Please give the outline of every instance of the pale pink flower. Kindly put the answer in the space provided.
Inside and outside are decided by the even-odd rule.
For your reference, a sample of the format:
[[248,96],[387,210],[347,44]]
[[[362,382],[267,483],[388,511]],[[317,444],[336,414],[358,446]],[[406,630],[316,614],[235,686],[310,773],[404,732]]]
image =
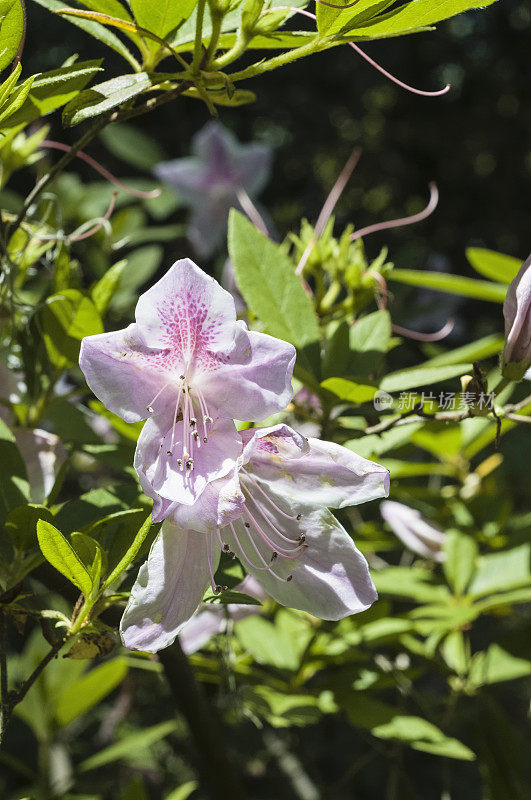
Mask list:
[[158,164],[154,171],[158,178],[176,190],[178,195],[192,210],[189,226],[189,237],[198,253],[203,256],[208,256],[223,242],[226,232],[228,217],[231,207],[241,208],[240,198],[242,194],[250,200],[254,199],[265,186],[270,171],[272,151],[268,145],[256,142],[241,145],[231,132],[217,121],[210,121],[193,139],[192,150],[195,155]]
[[389,525],[396,536],[403,542],[409,550],[425,558],[439,562],[444,560],[443,546],[445,537],[443,532],[423,517],[419,511],[411,508],[404,504],[394,501],[384,501],[379,508],[384,519]]
[[67,457],[67,452],[57,435],[41,429],[15,428],[14,433],[17,446],[25,463],[30,489],[29,501],[36,504],[43,504],[51,492],[60,469]]
[[[336,619],[367,609],[377,597],[365,559],[328,507],[341,508],[388,495],[389,474],[386,469],[336,444],[303,438],[285,424],[272,427],[242,431],[244,449],[234,476],[213,482],[208,488],[209,501],[223,510],[238,494],[242,503],[238,516],[222,528],[200,533],[186,525],[186,514],[195,513],[188,507],[174,505],[151,549],[147,562],[141,567],[121,624],[122,641],[128,648],[154,652],[169,645],[198,607],[209,579],[214,591],[219,591],[214,575],[222,549],[237,556],[245,569],[259,581],[264,590],[280,604],[303,610],[322,619]],[[206,501],[202,495],[199,505]]]
[[520,380],[531,364],[531,254],[522,265],[518,273],[510,285],[504,303],[503,310],[505,321],[505,347],[503,357],[504,373],[510,380]]
[[192,506],[211,481],[230,476],[243,447],[232,418],[258,421],[285,408],[292,396],[291,379],[296,352],[292,345],[268,335],[248,330],[244,322],[237,320],[232,297],[190,260],[184,259],[175,263],[161,280],[139,298],[136,309],[136,321],[124,330],[86,337],[81,345],[80,366],[91,389],[107,408],[130,423],[148,418],[139,438],[134,462],[144,491],[155,500],[154,521],[162,520],[170,502]]

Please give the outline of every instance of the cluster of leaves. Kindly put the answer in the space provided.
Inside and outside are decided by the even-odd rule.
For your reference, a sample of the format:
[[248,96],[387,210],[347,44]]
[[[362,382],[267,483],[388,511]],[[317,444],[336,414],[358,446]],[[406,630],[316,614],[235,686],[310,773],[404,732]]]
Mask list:
[[[342,513],[342,520],[369,560],[381,600],[367,613],[335,623],[324,623],[265,601],[255,614],[232,622],[228,609],[225,630],[190,659],[198,679],[214,689],[214,699],[233,736],[253,725],[274,754],[282,733],[339,719],[358,732],[359,757],[337,797],[372,759],[388,758],[400,796],[415,797],[418,788],[399,765],[409,750],[469,763],[465,786],[478,781],[477,760],[487,797],[497,800],[524,795],[516,736],[496,689],[531,673],[522,642],[525,626],[519,607],[530,599],[529,518],[513,507],[502,470],[505,436],[518,422],[503,414],[512,402],[529,415],[521,386],[502,384],[497,357],[503,346],[501,304],[521,262],[491,251],[472,249],[466,255],[481,279],[395,268],[384,251],[370,262],[361,239],[351,243],[349,228],[336,240],[332,219],[318,238],[308,222],[278,246],[234,210],[229,224],[229,253],[250,323],[297,346],[296,399],[280,418],[380,461],[391,470],[393,498],[414,506],[445,532],[443,566],[406,554],[373,509]],[[124,652],[114,631],[135,572],[157,531],[149,519],[150,501],[140,492],[131,463],[140,426],[125,424],[92,399],[76,366],[81,338],[129,321],[140,287],[152,279],[161,264],[161,243],[172,242],[184,232],[170,217],[179,202],[167,191],[137,203],[120,193],[115,213],[105,220],[113,189],[106,183],[83,184],[75,174],[56,171],[52,191],[26,199],[5,193],[1,221],[2,270],[0,331],[9,366],[19,382],[15,392],[2,391],[0,502],[0,610],[3,645],[7,631],[14,654],[0,668],[9,677],[11,694],[2,693],[3,724],[14,713],[14,737],[32,737],[31,754],[22,760],[10,743],[2,758],[10,774],[0,782],[5,797],[100,797],[147,798],[142,774],[170,774],[162,789],[165,800],[185,800],[197,787],[194,774],[181,755],[188,733],[165,707],[164,664]],[[23,79],[19,63],[0,87],[0,180],[3,188],[13,173],[36,164],[46,178],[52,171],[39,149],[47,130],[26,131],[27,125],[62,107],[64,124],[73,125],[95,116],[108,149],[144,170],[162,158],[156,146],[126,123],[104,128],[106,122],[126,119],[184,91],[210,106],[248,102],[252,93],[234,88],[236,82],[322,49],[351,41],[416,32],[473,4],[422,0],[400,4],[360,2],[350,8],[317,7],[317,32],[280,30],[291,12],[258,3],[193,2],[161,4],[138,0],[128,9],[116,0],[97,1],[64,15],[122,56],[134,71],[86,88],[102,68],[101,62],[71,60],[60,69]],[[377,307],[383,280],[493,303],[496,332],[455,349],[428,342],[413,352],[393,330],[392,309]],[[16,431],[41,428],[54,432],[68,449],[68,458],[42,503],[32,502],[30,469],[17,446]],[[495,389],[502,447],[496,451],[497,419],[469,411],[448,419],[437,397],[442,389],[458,390],[458,379],[482,362],[489,389]],[[7,67],[19,51],[25,21],[19,1],[0,3],[0,67]],[[252,602],[234,590],[242,576],[238,563],[222,561],[218,582],[231,590],[214,601],[222,604]],[[232,74],[225,69],[246,50],[285,50]],[[408,418],[400,411],[398,394],[408,391],[418,401],[427,390],[433,397]],[[379,412],[372,401],[381,390],[395,396],[393,405]],[[99,725],[98,749],[88,754],[81,743]],[[438,786],[463,796],[448,772]],[[312,248],[300,281],[295,269],[311,241]],[[158,72],[159,63],[177,60],[179,72]],[[141,711],[132,721],[127,718],[133,695]],[[54,11],[65,9],[60,2],[37,1]],[[129,182],[139,191],[152,187],[152,181]],[[486,725],[501,731],[501,737],[485,737]],[[154,693],[162,698],[155,716],[152,711]],[[91,238],[77,238],[95,226],[100,228]],[[105,699],[119,689],[113,707]]]

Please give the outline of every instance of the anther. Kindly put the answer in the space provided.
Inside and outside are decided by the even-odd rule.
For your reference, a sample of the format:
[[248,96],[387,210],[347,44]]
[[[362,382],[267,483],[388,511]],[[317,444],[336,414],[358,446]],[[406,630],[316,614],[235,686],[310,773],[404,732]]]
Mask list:
[[208,439],[205,435],[203,438],[203,442],[206,443],[208,442]]
[[293,579],[293,577],[291,574],[287,576],[286,581],[289,582]]
[[166,453],[167,455],[171,457],[173,454],[171,450],[167,450]]
[[223,551],[228,553],[230,550],[230,546],[226,543],[224,543],[223,546]]
[[271,562],[275,561],[278,555],[279,554],[275,551],[274,550],[271,556]]
[[300,514],[297,514],[296,519],[299,520],[302,518],[302,514],[298,513]]
[[196,427],[197,421],[195,418],[190,418],[189,422],[191,427],[194,428]]
[[209,416],[207,415],[208,416],[204,416],[204,422],[208,424],[212,424],[213,423],[213,419]]
[[177,461],[177,463],[180,471],[181,470],[183,469],[183,463],[182,459],[179,458]]
[[303,534],[297,538],[297,542],[298,541],[302,543],[306,541],[306,536]]
[[182,380],[185,380],[185,376],[186,375],[182,374],[178,377]]
[[197,431],[195,430],[194,430],[192,435],[193,435],[194,440],[197,442],[199,442],[199,435]]
[[251,523],[245,522],[244,525],[246,528],[250,528],[251,527],[250,524]]
[[153,413],[154,412],[154,408],[151,406],[147,406],[147,410],[149,413]]
[[188,458],[186,462],[186,468],[191,471],[193,469],[194,463],[193,458]]

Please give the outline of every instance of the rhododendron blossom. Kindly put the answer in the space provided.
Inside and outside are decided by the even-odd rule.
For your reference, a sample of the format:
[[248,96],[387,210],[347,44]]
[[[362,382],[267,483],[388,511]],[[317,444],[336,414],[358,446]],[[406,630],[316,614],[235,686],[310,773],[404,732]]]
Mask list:
[[265,186],[271,166],[272,150],[267,144],[256,142],[241,145],[231,132],[217,121],[210,121],[193,139],[193,156],[160,163],[155,168],[155,175],[177,191],[178,197],[192,209],[189,228],[189,237],[198,253],[205,256],[210,254],[224,241],[230,207],[242,208],[242,201],[247,207]]
[[292,395],[291,380],[296,351],[291,345],[268,335],[248,330],[244,322],[237,321],[233,298],[190,260],[185,259],[175,263],[161,280],[140,297],[135,312],[136,322],[123,330],[86,337],[82,342],[80,364],[90,388],[107,408],[129,422],[147,419],[139,439],[135,461],[144,491],[155,499],[154,520],[162,519],[169,501],[192,505],[210,482],[229,475],[242,451],[242,444],[232,418],[258,421],[285,408]]
[[[209,579],[213,592],[220,592],[224,588],[216,585],[215,574],[221,551],[238,557],[244,568],[259,581],[268,594],[281,604],[306,611],[322,619],[336,619],[367,609],[377,597],[365,559],[328,507],[340,508],[387,496],[389,488],[389,474],[386,469],[336,444],[302,437],[285,424],[272,427],[242,431],[244,448],[232,480],[222,479],[209,484],[210,503],[222,508],[227,503],[228,524],[205,533],[184,527],[183,507],[174,507],[153,545],[147,561],[140,570],[121,624],[122,641],[128,648],[154,652],[170,644],[198,607]],[[235,496],[240,498],[240,510],[234,514]]]

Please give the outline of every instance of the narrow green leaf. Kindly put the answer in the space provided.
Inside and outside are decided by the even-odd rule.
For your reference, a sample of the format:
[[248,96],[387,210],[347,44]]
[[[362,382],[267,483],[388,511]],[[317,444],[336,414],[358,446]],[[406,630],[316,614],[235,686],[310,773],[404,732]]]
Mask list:
[[339,399],[350,403],[359,404],[372,401],[378,387],[360,383],[341,378],[330,378],[321,383],[322,387],[336,395]]
[[[111,31],[103,25],[97,22],[72,16],[66,17],[62,17],[80,28],[112,49],[124,58],[135,70],[141,67],[130,51],[120,39]],[[69,7],[61,0],[35,0],[33,1],[53,12],[64,10]]]
[[92,288],[90,294],[95,307],[100,316],[103,316],[107,310],[115,293],[119,288],[122,276],[127,264],[127,260],[123,259],[112,266]]
[[500,282],[508,285],[516,276],[522,263],[520,259],[483,248],[468,248],[466,251],[466,256],[469,262],[478,273],[491,280]]
[[24,27],[24,19],[22,7],[20,0],[0,0],[0,72],[6,68],[15,57],[22,39]]
[[95,60],[77,63],[48,72],[36,74],[29,93],[21,107],[2,124],[2,128],[12,128],[22,124],[26,124],[50,113],[73,99],[86,85],[97,72],[101,70],[101,60]]
[[100,136],[108,150],[115,156],[128,164],[137,168],[150,171],[159,162],[165,160],[166,156],[157,139],[149,135],[137,127],[128,123],[117,123],[103,129]]
[[455,531],[447,531],[444,544],[445,559],[443,563],[443,569],[446,577],[449,583],[456,595],[462,595],[465,591],[475,570],[478,548],[476,541],[469,535]]
[[176,730],[178,723],[174,720],[169,720],[147,728],[130,735],[102,750],[85,760],[79,766],[79,771],[85,772],[122,759],[132,759],[140,752],[147,750],[150,746]]
[[472,368],[472,364],[468,363],[462,363],[431,367],[423,366],[402,370],[386,375],[381,382],[380,387],[383,390],[389,392],[396,392],[424,386],[429,386],[433,384],[467,374]]
[[507,287],[502,284],[492,283],[449,274],[426,271],[402,269],[395,269],[388,275],[388,280],[394,280],[401,283],[410,285],[490,302],[503,303],[505,298]]
[[130,546],[122,558],[106,579],[102,587],[102,591],[112,584],[127,568],[134,560],[149,532],[152,524],[151,516],[150,514],[142,525]]
[[165,797],[165,800],[188,800],[193,791],[195,791],[198,787],[198,782],[193,780],[187,782],[171,792],[170,794]]
[[93,583],[89,574],[82,562],[69,542],[55,526],[42,519],[37,522],[37,533],[39,545],[46,560],[82,591],[85,597],[89,597],[92,591]]
[[55,717],[61,726],[65,726],[95,706],[122,682],[128,671],[127,661],[121,658],[116,658],[94,668],[65,688],[59,695],[55,701],[54,708]]
[[63,112],[63,120],[64,124],[72,126],[106,112],[137,96],[151,87],[151,78],[147,73],[143,72],[118,77],[94,86],[80,94],[66,106]]
[[176,2],[172,0],[131,0],[131,7],[137,24],[162,38],[175,31],[191,14],[198,0],[180,0]]
[[529,676],[531,672],[531,661],[526,658],[521,658],[510,653],[503,649],[498,644],[492,643],[486,651],[476,653],[473,658],[469,675],[470,681],[476,686],[503,682]]
[[25,464],[15,442],[15,436],[0,417],[0,523],[3,523],[6,517],[11,510],[26,503],[29,497],[29,486]]
[[442,366],[459,363],[466,363],[486,359],[500,352],[504,346],[504,336],[496,334],[492,334],[476,341],[462,346],[453,350],[442,353],[424,362],[424,367],[431,367]]

